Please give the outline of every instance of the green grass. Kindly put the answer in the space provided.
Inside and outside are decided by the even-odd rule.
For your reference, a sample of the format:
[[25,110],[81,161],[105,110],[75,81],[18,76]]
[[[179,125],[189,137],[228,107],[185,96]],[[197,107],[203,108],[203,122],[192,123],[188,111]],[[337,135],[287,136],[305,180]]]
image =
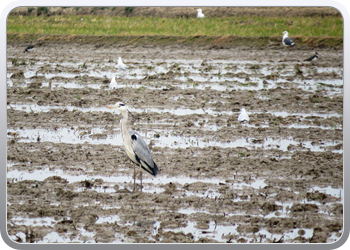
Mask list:
[[294,36],[309,37],[313,36],[330,37],[339,37],[343,36],[343,21],[341,17],[294,17],[291,23],[291,18],[275,17],[243,16],[201,19],[193,18],[186,19],[178,18],[142,17],[116,17],[79,15],[75,16],[21,16],[9,15],[7,22],[7,33],[39,34],[82,35],[119,35],[123,36],[134,35],[155,35],[188,36],[204,35],[213,36],[228,36],[232,35],[237,36],[282,36],[282,31],[287,30],[290,36]]

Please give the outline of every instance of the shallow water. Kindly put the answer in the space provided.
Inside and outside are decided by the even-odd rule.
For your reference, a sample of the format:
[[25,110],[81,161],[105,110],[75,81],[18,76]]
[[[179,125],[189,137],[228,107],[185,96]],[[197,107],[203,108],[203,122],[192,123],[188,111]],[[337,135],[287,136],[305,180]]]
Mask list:
[[[326,242],[338,240],[342,229],[335,232],[327,231],[329,222],[342,225],[343,190],[342,185],[342,140],[340,135],[343,107],[339,100],[343,93],[343,70],[338,61],[341,52],[324,50],[329,55],[327,64],[321,60],[315,64],[299,63],[306,51],[296,51],[288,55],[289,62],[282,62],[287,52],[278,50],[254,51],[236,51],[233,59],[225,54],[225,50],[164,50],[134,47],[126,53],[123,48],[93,49],[86,55],[86,48],[73,46],[74,50],[50,50],[40,54],[25,54],[28,65],[18,66],[7,63],[8,109],[25,112],[8,112],[7,142],[8,150],[7,172],[8,192],[8,222],[12,240],[27,239],[24,231],[13,225],[31,226],[36,233],[46,229],[43,237],[34,239],[39,243],[96,243],[100,231],[110,232],[109,240],[100,237],[110,243],[159,242],[175,242],[166,232],[192,233],[194,241],[204,238],[226,243],[230,235],[249,241],[270,242],[283,236],[284,242],[298,242],[299,229],[305,231],[304,238],[311,239],[314,229],[290,226],[285,221],[291,219],[302,226],[308,216],[327,233]],[[119,124],[120,113],[106,108],[100,98],[115,102],[122,94],[127,92],[142,108],[129,107],[130,111],[141,115],[162,117],[155,120],[140,119],[133,124],[148,143],[152,144],[154,155],[161,171],[156,177],[143,173],[143,192],[124,192],[125,188],[131,190],[134,182],[132,168],[127,164],[118,125],[95,117],[107,112],[114,113]],[[61,124],[54,109],[84,112],[84,118],[72,116],[72,125]],[[293,214],[289,210],[294,203],[311,204],[318,206],[317,212]],[[101,150],[95,158],[76,162],[57,155],[85,154],[85,150],[92,152]],[[109,59],[122,53],[129,54],[134,58],[123,58],[131,69],[121,73],[116,67],[116,62]],[[26,180],[42,181],[53,176],[59,176],[69,182],[41,183],[46,188],[42,192]],[[88,103],[84,108],[76,106],[72,100],[75,88],[79,93],[86,89]],[[252,122],[241,127],[237,122],[238,111],[245,106]],[[251,225],[257,217],[260,229],[255,233],[239,233],[237,227]],[[47,204],[51,206],[41,208],[44,213],[57,215],[40,217],[30,210],[31,204]],[[166,227],[166,222],[174,220],[174,213],[183,214],[185,224]],[[283,223],[283,234],[271,234],[275,229],[268,223],[273,218]],[[67,227],[58,234],[57,229],[63,219],[72,219],[77,228]],[[307,200],[305,194],[318,191],[328,196],[322,200]],[[232,217],[233,225],[214,223],[215,216]],[[278,117],[285,118],[287,123],[272,124],[259,118],[268,116],[272,120]],[[276,211],[263,211],[260,206],[266,202],[280,206]],[[315,94],[325,98],[323,103],[307,102]],[[203,101],[205,109],[183,104],[188,102]],[[101,178],[103,182],[88,188],[83,185],[86,180],[93,182]],[[97,215],[94,224],[77,214]],[[116,91],[110,91],[110,80],[116,76]],[[54,147],[57,158],[51,159],[47,147]],[[42,81],[41,87],[29,89],[29,84]],[[303,77],[294,74],[296,64],[303,72]],[[11,77],[17,71],[23,71],[24,77]],[[43,160],[32,153],[43,150]],[[48,102],[44,101],[51,91],[54,97]],[[54,105],[36,105],[39,100]],[[302,100],[299,107],[295,105],[298,95]],[[139,87],[148,89],[141,94],[136,91]],[[278,197],[285,190],[290,197]],[[38,113],[42,120],[37,121],[33,113]],[[173,101],[181,102],[181,108],[177,108]],[[152,92],[164,94],[161,99]],[[233,121],[229,128],[225,119]],[[108,163],[103,160],[113,154]],[[59,99],[60,93],[69,93]],[[60,195],[57,189],[67,191]],[[148,227],[140,226],[146,220]],[[228,131],[241,131],[237,135]],[[9,46],[14,52],[19,48]],[[184,126],[188,119],[190,127]],[[252,154],[246,157],[247,149]],[[186,136],[177,135],[185,131]],[[204,220],[208,227],[201,225]]]
[[[71,73],[72,69],[82,69],[83,62],[76,63],[68,62],[47,62],[53,71],[58,65],[63,68],[58,73],[41,73],[40,68],[44,63],[38,63],[27,67],[27,71],[24,72],[25,81],[29,81],[32,76],[43,76],[48,80],[43,83],[43,86],[48,86],[48,82],[55,77],[61,77],[67,80],[63,82],[53,82],[53,87],[74,88],[89,88],[99,89],[104,85],[92,83],[82,82],[82,77],[84,76],[110,79],[115,76],[118,84],[116,88],[122,88],[129,87],[138,88],[142,86],[153,90],[156,86],[144,84],[143,85],[127,84],[119,80],[140,80],[144,79],[148,76],[157,76],[172,71],[177,74],[174,79],[179,83],[176,85],[183,89],[191,88],[198,89],[203,89],[208,88],[219,91],[234,90],[253,90],[274,89],[281,85],[281,82],[285,82],[284,78],[294,73],[294,64],[288,65],[284,65],[283,71],[274,68],[273,64],[250,61],[211,60],[202,66],[202,60],[165,60],[155,59],[151,60],[145,59],[140,61],[130,60],[130,69],[123,73],[118,70],[115,63],[111,63],[107,61],[87,63],[87,68],[83,72]],[[308,91],[313,91],[323,89],[331,96],[342,93],[343,79],[301,80],[298,78],[290,82],[298,88]],[[321,73],[331,73],[343,77],[343,69],[332,67],[312,67],[300,66],[301,70],[312,76],[316,76]],[[264,84],[264,80],[261,76],[275,74],[280,75],[273,80],[268,80],[268,85]],[[13,83],[11,79],[12,73],[7,73],[7,82],[8,86],[12,87]],[[258,76],[250,76],[248,80],[238,74],[258,74]],[[7,63],[8,68],[14,67],[9,63]]]
[[[342,142],[340,141],[323,141],[321,145],[313,145],[313,141],[297,141],[292,138],[280,139],[267,138],[261,143],[252,142],[252,139],[240,138],[233,139],[229,142],[221,142],[211,138],[203,138],[183,136],[171,136],[173,135],[161,136],[155,140],[154,135],[163,131],[154,130],[144,135],[140,133],[148,142],[147,134],[154,142],[154,146],[161,147],[179,148],[196,147],[203,148],[213,146],[225,148],[230,147],[234,148],[241,147],[252,149],[262,148],[267,149],[275,148],[284,151],[292,152],[295,150],[288,150],[289,145],[300,146],[300,150],[309,150],[315,152],[323,152],[328,151],[327,147],[335,146]],[[90,128],[86,129],[72,128],[44,129],[32,129],[20,130],[8,129],[7,132],[11,134],[16,133],[20,142],[37,142],[38,140],[42,142],[66,143],[75,144],[80,143],[103,144],[118,146],[123,146],[122,136],[119,132],[113,135],[105,135],[100,139],[95,139],[93,135],[99,135],[105,132],[102,128],[96,127],[98,128]],[[338,150],[332,150],[332,152],[341,153],[344,151],[340,149]],[[8,139],[12,137],[8,135]]]
[[[17,110],[21,110],[29,112],[48,112],[52,109],[66,109],[69,111],[78,110],[84,112],[110,112],[118,114],[120,112],[109,109],[105,107],[93,107],[85,108],[73,106],[49,106],[41,105],[19,104],[12,104],[7,106],[7,110],[11,108]],[[237,115],[238,117],[239,112],[225,111],[217,111],[210,109],[201,109],[179,108],[170,109],[164,108],[136,108],[130,107],[129,110],[136,113],[150,112],[159,113],[170,113],[176,115],[183,115],[202,114],[217,115],[221,114],[230,115]],[[269,111],[265,112],[257,111],[253,112],[251,111],[247,111],[248,115],[263,113],[267,113],[276,116],[280,116],[284,118],[290,116],[296,116],[302,118],[304,118],[312,116],[325,118],[338,117],[342,117],[344,114],[334,113],[336,112],[314,113],[288,112],[286,111]]]

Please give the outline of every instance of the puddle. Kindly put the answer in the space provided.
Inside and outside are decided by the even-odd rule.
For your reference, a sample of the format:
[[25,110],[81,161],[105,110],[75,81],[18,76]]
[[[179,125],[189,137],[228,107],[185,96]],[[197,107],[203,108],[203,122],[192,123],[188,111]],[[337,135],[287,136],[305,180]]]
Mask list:
[[[32,172],[25,172],[16,170],[12,170],[7,172],[7,178],[12,179],[16,181],[27,180],[33,180],[42,181],[51,176],[59,176],[64,179],[66,179],[69,183],[80,182],[85,180],[102,179],[106,182],[111,183],[116,183],[133,182],[133,177],[125,175],[126,176],[109,176],[78,174],[80,175],[72,175],[66,174],[63,170],[57,169],[54,171],[50,171],[49,168],[47,168],[40,170],[35,170]],[[159,176],[151,178],[150,179],[150,175],[143,175],[143,184],[162,185],[170,183],[179,183],[180,185],[191,184],[198,182],[217,184],[223,181],[222,179],[212,178],[199,178],[201,179],[186,177],[187,176],[175,177]],[[265,187],[266,185],[263,180],[259,179],[249,184],[245,183],[239,183],[233,184],[234,188],[240,189],[244,187],[251,187],[257,189]],[[147,187],[145,187],[145,191],[147,191]]]
[[58,221],[51,217],[30,218],[28,218],[18,217],[14,217],[9,220],[15,224],[29,226],[51,226],[57,223]]
[[[16,182],[23,180],[33,180],[42,181],[51,176],[59,176],[64,179],[66,179],[69,183],[80,182],[86,180],[103,179],[105,183],[118,184],[122,190],[127,183],[133,183],[133,175],[116,176],[86,175],[88,174],[71,175],[67,174],[63,171],[58,169],[54,171],[50,171],[48,167],[42,170],[34,170],[32,173],[15,170],[7,171],[7,178],[12,179]],[[143,175],[144,192],[153,193],[160,193],[164,191],[164,189],[155,187],[157,185],[165,185],[169,183],[177,183],[183,186],[186,184],[192,184],[198,182],[208,183],[216,185],[224,180],[220,179],[212,178],[200,178],[200,179],[181,176],[183,177],[173,177],[159,176],[151,178],[147,175]],[[244,188],[263,189],[266,185],[263,179],[258,179],[251,183],[239,183],[235,182],[228,188],[235,190],[240,190]],[[329,187],[321,188],[316,186],[310,189],[308,192],[318,191],[332,196],[342,198],[343,194],[343,188],[335,188]],[[190,195],[201,197],[215,198],[215,196],[220,197],[221,194],[209,189],[202,193],[200,192],[183,191],[186,196],[192,196]],[[111,187],[106,188],[100,187],[94,187],[90,189],[99,192],[114,193],[115,189]],[[294,203],[283,202],[283,203],[276,201],[275,204],[283,206],[285,212],[286,205],[290,207]],[[87,189],[82,187],[75,190],[78,192],[82,192]],[[44,223],[53,223],[50,219],[43,219]],[[271,213],[270,217],[274,217]],[[311,203],[308,200],[307,203]],[[33,224],[33,221],[29,222]]]
[[225,242],[228,240],[225,240],[221,239],[222,235],[232,234],[236,234],[237,233],[236,228],[237,230],[238,225],[232,226],[227,226],[217,225],[212,221],[208,224],[209,228],[204,230],[202,229],[197,229],[196,226],[196,222],[188,221],[186,227],[182,227],[178,229],[172,230],[174,229],[163,229],[164,232],[171,231],[176,233],[181,232],[185,234],[191,233],[194,237],[195,241],[202,237],[210,238],[216,240],[220,242]]
[[[255,138],[232,138],[232,142],[227,142],[227,143],[209,139],[203,138],[190,137],[186,137],[170,136],[165,137],[160,137],[160,140],[155,140],[155,145],[160,146],[166,147],[177,148],[198,147],[203,148],[211,146],[215,146],[224,148],[231,147],[235,148],[239,147],[243,147],[249,149],[255,149],[259,148],[270,149],[277,149],[285,151],[293,152],[297,150],[290,150],[287,148],[291,145],[297,146],[300,145],[302,146],[298,150],[309,150],[315,152],[322,152],[327,151],[327,147],[334,146],[340,143],[335,141],[329,142],[323,141],[321,145],[311,145],[314,143],[311,141],[296,141],[291,138],[287,139],[279,139],[265,138],[262,143],[256,143],[252,142]],[[340,149],[331,151],[341,153],[344,151]]]
[[110,135],[103,139],[94,139],[94,135],[99,135],[104,131],[100,128],[88,128],[83,130],[79,130],[68,128],[58,128],[57,130],[51,129],[32,129],[18,130],[8,129],[7,131],[11,133],[14,132],[18,133],[21,138],[20,141],[23,142],[36,142],[39,140],[42,142],[67,143],[74,144],[86,143],[87,142],[91,144],[109,144],[114,145],[123,146],[121,135],[118,133],[114,135]]
[[[277,69],[272,68],[272,64],[250,61],[211,60],[202,66],[202,60],[144,60],[140,61],[130,60],[128,63],[130,67],[125,73],[121,72],[116,68],[116,63],[107,61],[99,62],[87,63],[88,67],[85,72],[75,73],[66,72],[48,73],[37,73],[43,63],[39,62],[35,65],[28,67],[24,74],[26,80],[36,75],[44,77],[49,80],[55,77],[62,77],[67,79],[67,83],[53,83],[53,87],[76,88],[88,87],[96,89],[100,89],[102,85],[96,84],[81,85],[76,83],[74,79],[85,76],[111,79],[115,75],[118,83],[119,78],[131,80],[143,80],[147,75],[154,76],[172,71],[180,74],[175,76],[174,80],[180,83],[176,85],[183,89],[191,88],[202,89],[208,88],[219,91],[232,90],[253,90],[258,91],[264,89],[274,89],[280,85],[279,81],[285,81],[282,77],[287,77],[295,71],[294,64],[285,66],[283,72]],[[319,89],[323,89],[327,91],[329,95],[340,94],[343,92],[342,88],[337,88],[344,84],[342,79],[308,80],[300,80],[296,79],[290,83],[296,84],[298,88],[308,91],[314,91]],[[343,76],[343,70],[338,68],[330,67],[319,67],[314,69],[307,67],[301,67],[302,70],[309,73],[313,76],[314,74],[335,72],[338,76]],[[54,65],[59,65],[68,71],[81,71],[81,66],[84,62],[78,63],[66,62],[60,63],[48,62],[45,64],[52,65],[52,70],[54,70]],[[271,75],[277,71],[280,76],[273,80],[268,80],[269,84],[265,84],[261,76]],[[117,88],[129,87],[136,88],[141,86],[137,85],[119,84]],[[14,85],[10,79],[13,73],[7,73],[7,83],[10,87]],[[147,88],[154,89],[155,87],[147,85],[141,85]],[[188,81],[194,82],[188,85]],[[12,67],[9,62],[7,66]],[[241,72],[242,76],[235,76],[240,74]],[[253,74],[258,75],[256,78]],[[316,69],[317,73],[313,73]],[[249,79],[245,78],[249,75]]]
[[[172,109],[150,108],[137,108],[129,107],[129,111],[137,113],[147,113],[151,112],[158,113],[168,113],[181,116],[184,115],[202,114],[217,115],[221,114],[238,116],[239,112],[225,111],[215,111],[211,109],[196,109],[180,108]],[[84,112],[110,112],[120,114],[118,111],[111,110],[105,107],[94,107],[84,108],[73,106],[47,106],[43,105],[41,106],[34,104],[35,105],[25,104],[10,104],[12,105],[7,105],[7,109],[12,108],[16,110],[20,110],[30,112],[48,112],[52,109],[66,109],[69,111],[78,110]],[[276,111],[269,111],[265,112],[255,111],[248,111],[247,113],[250,115],[262,113],[268,113],[275,116],[280,116],[284,118],[290,116],[296,116],[302,118],[304,118],[312,116],[325,118],[338,117],[343,117],[343,114],[335,113],[304,113],[298,112]]]
[[329,186],[323,188],[315,186],[315,187],[310,188],[310,190],[309,192],[319,191],[320,193],[324,193],[330,195],[334,197],[338,197],[342,199],[344,197],[343,190],[342,188],[333,188]]
[[[13,114],[9,111],[7,135],[9,160],[7,164],[8,211],[13,217],[8,220],[9,232],[16,232],[16,226],[29,226],[46,234],[38,243],[95,243],[100,239],[111,239],[111,243],[132,243],[158,239],[173,242],[178,241],[163,233],[169,231],[194,234],[195,239],[206,238],[226,242],[232,234],[234,243],[241,237],[249,242],[258,241],[266,242],[281,239],[282,234],[274,234],[273,220],[285,221],[291,218],[290,208],[295,202],[315,204],[319,208],[310,227],[321,226],[328,242],[336,241],[340,236],[326,226],[332,223],[342,225],[343,190],[341,184],[342,149],[338,150],[343,142],[340,134],[342,115],[336,112],[344,106],[339,102],[343,92],[343,68],[338,59],[342,54],[338,51],[323,49],[329,55],[327,64],[323,61],[310,64],[298,61],[300,57],[294,54],[289,62],[283,62],[284,53],[271,49],[265,51],[231,50],[236,60],[229,58],[225,50],[193,51],[185,47],[168,49],[148,48],[137,46],[125,52],[134,59],[124,58],[130,69],[124,72],[117,70],[116,60],[110,60],[111,53],[120,53],[119,49],[101,47],[86,55],[86,49],[91,47],[72,45],[60,48],[59,56],[54,47],[45,47],[47,54],[25,54],[15,46],[7,45],[12,54],[24,55],[27,65],[21,66],[12,65],[11,58],[7,64],[7,82],[10,104],[6,108],[24,111]],[[132,113],[156,115],[160,119],[133,123],[135,128],[161,154],[168,152],[172,153],[172,159],[157,158],[162,171],[155,177],[143,172],[143,195],[136,193],[116,193],[117,184],[120,190],[132,187],[134,181],[132,166],[122,162],[112,174],[100,156],[92,163],[90,157],[75,163],[65,164],[32,160],[37,150],[45,150],[46,142],[50,142],[69,154],[76,152],[74,145],[86,143],[88,148],[103,148],[114,146],[116,151],[125,155],[119,129],[120,113],[103,107],[82,107],[70,106],[69,97],[74,89],[89,88],[89,100],[96,98],[96,94],[113,99],[110,87],[120,88],[115,92],[131,91],[143,87],[151,91],[174,86],[176,91],[163,91],[164,103],[158,106],[149,102],[139,108],[129,108]],[[79,216],[75,227],[63,232],[56,230],[59,216],[36,218],[37,211],[29,212],[32,199],[41,204],[50,204],[47,210],[42,206],[45,216],[56,210],[53,206],[70,216],[81,214],[99,216],[94,225],[85,227]],[[253,110],[247,110],[253,122],[240,129],[245,131],[241,134],[227,134],[224,119],[234,119],[236,125],[239,112],[231,108],[221,111],[218,99],[228,106],[250,104]],[[295,184],[306,176],[288,181],[284,170],[311,171],[314,160],[321,156],[322,178],[307,179],[307,188],[299,189]],[[29,84],[42,80],[43,88],[51,86],[58,102],[53,106],[30,105],[23,97],[23,93],[35,92],[35,99],[30,104],[45,99],[49,90],[28,90]],[[69,183],[62,198],[57,196],[55,183],[47,183],[42,186],[54,195],[49,196],[32,187],[31,182],[17,182],[25,180],[42,181],[51,176],[60,176]],[[54,109],[65,109],[69,111],[94,112],[90,114],[84,113],[84,117],[93,117],[91,124],[87,120],[74,120],[73,125],[80,125],[84,128],[57,123],[56,112],[44,113]],[[238,154],[229,156],[239,159],[239,173],[216,171],[216,157],[223,158],[231,149]],[[292,242],[304,229],[303,238],[312,238],[312,229],[295,228],[287,223],[280,228],[284,231],[283,241]],[[305,109],[287,105],[294,100],[281,99],[279,105],[272,105],[281,90],[287,96],[295,96],[295,91],[304,96],[303,105],[310,100],[310,106]],[[258,158],[287,160],[272,163],[280,169],[264,179],[254,179],[265,167]],[[299,121],[281,124],[279,134],[275,135],[267,122],[262,121],[258,114],[285,118],[289,121]],[[161,225],[174,218],[173,210],[187,217],[187,226],[170,230],[174,225],[159,231]],[[261,222],[259,231],[254,234],[236,232],[239,225],[245,226],[248,216]],[[195,95],[207,96],[206,109],[191,109],[183,100],[196,101]],[[278,204],[282,208],[269,213],[256,205],[257,200]],[[223,216],[215,210],[218,204],[218,212],[227,210],[224,216],[232,219],[232,225],[218,225],[213,221],[216,216]],[[328,152],[303,158],[304,165],[292,159],[299,151]],[[29,115],[27,126],[18,117],[26,112],[40,112],[40,116],[47,124],[39,124],[34,115]],[[194,133],[187,136],[176,136],[185,126],[183,122],[176,124],[176,120],[187,121],[188,117],[194,125],[187,130]],[[318,191],[331,196],[324,200],[307,200],[305,193]],[[98,116],[111,112],[117,123],[98,123]],[[146,228],[138,225],[135,220],[143,220],[145,216],[151,216],[155,223]],[[81,181],[102,179],[103,183],[89,188],[83,187]],[[300,216],[294,216],[293,221],[298,225],[304,225],[308,214],[300,212]],[[311,96],[315,94],[330,98],[322,104],[312,103]],[[268,196],[263,190],[274,178],[280,178],[279,186],[267,190]],[[197,219],[206,218],[207,228],[200,230]],[[25,78],[11,78],[13,72],[23,71]],[[296,76],[295,65],[300,65],[304,78]],[[281,190],[290,191],[290,196],[283,199],[278,195]],[[238,203],[237,209],[220,206],[221,201],[225,204]],[[300,135],[313,133],[315,127],[324,132],[305,137]],[[215,159],[203,154],[209,146]],[[167,192],[171,182],[177,188],[173,193]],[[195,152],[196,161],[189,154],[182,156],[181,152]],[[30,150],[24,158],[19,154],[19,150]],[[166,164],[174,165],[175,169],[167,173]],[[117,86],[108,86],[115,75]],[[246,159],[245,148],[254,152]],[[131,218],[136,213],[129,213],[128,208],[137,210],[136,218]],[[254,98],[251,104],[246,98],[247,94]],[[152,52],[161,53],[158,59],[145,59],[158,56]],[[20,232],[16,235],[25,240],[25,234]],[[23,196],[23,187],[28,187],[27,194]],[[168,80],[162,79],[162,74],[169,76]],[[324,119],[336,117],[335,122]],[[60,107],[60,101],[69,105]],[[120,210],[118,214],[107,209]],[[245,183],[246,177],[254,177]],[[27,147],[29,142],[36,146]],[[16,236],[10,235],[11,239],[16,240]],[[247,169],[241,164],[248,164]]]
[[325,130],[340,129],[344,128],[343,127],[342,125],[337,124],[331,127],[329,126],[319,126],[311,125],[295,124],[290,124],[292,125],[288,125],[284,127],[291,128],[302,129],[317,128]]
[[52,232],[43,237],[43,241],[39,241],[36,243],[73,243],[71,242],[78,243],[96,243],[94,239],[95,233],[96,232],[90,232],[86,230],[83,228],[79,228],[79,234],[67,233],[69,234],[60,234],[56,232]]
[[[313,145],[313,141],[296,141],[292,138],[284,139],[278,139],[266,138],[260,143],[255,143],[253,138],[232,138],[232,141],[228,142],[223,142],[208,138],[186,137],[167,135],[169,136],[161,136],[155,140],[154,134],[163,132],[161,131],[154,130],[151,132],[146,132],[147,134],[140,133],[145,139],[147,143],[151,139],[155,146],[162,147],[179,148],[196,147],[203,148],[211,146],[215,146],[225,148],[229,147],[231,148],[244,147],[250,149],[264,148],[265,149],[277,149],[291,152],[296,151],[287,149],[291,145],[298,146],[298,150],[309,150],[315,152],[323,152],[328,150],[327,147],[334,146],[343,142],[333,140],[332,142],[324,141],[319,145]],[[16,132],[20,142],[36,142],[40,139],[40,142],[68,143],[73,144],[87,143],[94,144],[106,144],[118,146],[124,146],[119,131],[112,135],[104,135],[104,130],[98,127],[96,128],[87,128],[83,130],[76,130],[76,128],[59,128],[55,130],[51,129],[25,129],[21,130],[7,129],[8,133],[12,134]],[[105,136],[101,139],[95,139],[96,136],[101,134]],[[332,152],[341,153],[344,151],[340,149],[338,150],[332,150]],[[7,135],[7,140],[13,139],[12,135]]]
[[111,215],[109,216],[99,217],[95,223],[97,224],[110,223],[115,223],[120,221],[121,220],[119,216],[117,215]]
[[[221,238],[226,235],[230,235],[234,236],[236,235],[240,235],[239,238],[245,238],[249,242],[255,234],[257,240],[260,240],[260,235],[264,235],[263,242],[268,243],[267,239],[272,240],[274,239],[279,240],[282,236],[282,234],[272,234],[266,230],[262,229],[254,234],[247,234],[241,235],[237,230],[239,224],[228,226],[218,225],[213,221],[209,221],[207,229],[200,229],[196,228],[197,222],[188,221],[186,227],[182,227],[178,229],[167,229],[165,228],[162,230],[166,232],[171,231],[176,233],[179,232],[183,232],[184,234],[191,233],[194,237],[195,242],[202,237],[209,238],[219,241],[217,242],[227,242],[228,239]],[[313,234],[313,229],[303,228],[297,228],[291,230],[288,232],[283,234],[284,235],[283,239],[287,242],[289,242],[299,236],[299,229],[304,231],[303,237],[307,239],[311,238]]]
[[[287,233],[284,233],[284,235],[283,239],[288,242],[289,242],[299,236],[298,232],[300,231],[298,230],[302,230],[306,233],[303,236],[304,238],[309,239],[313,236],[313,229],[303,228],[297,228],[291,230]],[[261,230],[257,233],[255,234],[265,235],[267,239],[273,240],[274,238],[277,240],[279,240],[282,236],[282,234],[273,234],[265,230]]]
[[[88,243],[88,241],[77,239],[77,237],[80,238],[86,237],[91,239],[91,243],[96,243],[93,239],[95,235],[95,232],[89,232],[82,228],[76,228],[80,231],[80,235],[72,237],[72,233],[71,232],[67,234],[63,235],[56,232],[52,232],[43,237],[42,241],[37,241],[37,243],[72,243],[70,242],[84,243],[82,242]],[[33,227],[40,226],[49,227],[53,227],[58,221],[51,217],[29,218],[17,217],[13,217],[10,221],[17,225],[23,225]],[[22,232],[15,234],[25,242],[26,235]],[[10,235],[10,238],[15,241],[18,238],[14,235]],[[69,217],[65,219],[70,219]]]

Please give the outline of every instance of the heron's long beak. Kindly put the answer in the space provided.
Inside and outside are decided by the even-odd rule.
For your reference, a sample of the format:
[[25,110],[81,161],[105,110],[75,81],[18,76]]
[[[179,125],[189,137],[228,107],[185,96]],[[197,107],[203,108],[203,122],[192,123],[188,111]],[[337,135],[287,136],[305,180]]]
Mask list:
[[130,115],[134,118],[134,115],[128,110],[127,110]]
[[[118,108],[112,105],[107,105],[106,107],[110,109],[118,109]],[[128,113],[134,118],[134,116],[127,108]]]

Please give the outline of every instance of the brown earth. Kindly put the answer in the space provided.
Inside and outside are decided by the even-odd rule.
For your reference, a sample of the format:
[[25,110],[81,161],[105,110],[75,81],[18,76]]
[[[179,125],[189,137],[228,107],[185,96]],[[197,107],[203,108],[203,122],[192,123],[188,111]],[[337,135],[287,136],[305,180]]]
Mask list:
[[[343,179],[342,139],[343,135],[343,85],[336,85],[342,79],[343,57],[341,48],[317,47],[320,58],[315,62],[302,61],[315,52],[313,47],[286,49],[277,44],[273,47],[255,48],[253,44],[245,48],[228,47],[218,48],[208,43],[204,46],[193,44],[146,45],[142,43],[82,43],[47,40],[32,53],[22,53],[26,45],[26,40],[10,39],[7,49],[8,79],[7,97],[8,109],[7,117],[8,129],[7,154],[8,165],[7,202],[8,234],[16,242],[163,242],[199,243],[204,242],[301,242],[332,242],[341,236],[343,225],[343,209],[342,196],[322,190],[328,187],[342,191]],[[152,177],[144,172],[144,190],[133,191],[133,168],[120,143],[112,144],[104,142],[119,133],[119,113],[112,113],[106,110],[93,110],[122,100],[135,110],[128,125],[144,136],[161,171],[158,176]],[[62,142],[57,139],[46,139],[45,132],[59,135],[62,128],[72,131],[67,137],[78,135],[76,141]],[[242,106],[250,112],[250,123],[244,127],[238,123],[237,116]],[[131,67],[124,75],[115,68],[118,55]],[[116,75],[118,89],[109,89],[109,71]],[[247,146],[232,146],[234,142],[243,138]],[[160,143],[167,138],[175,138],[171,145]],[[186,109],[199,111],[193,114],[181,114]],[[279,141],[290,140],[285,150]],[[48,111],[37,111],[35,107],[48,107]],[[44,238],[55,233],[54,240]],[[31,129],[34,136],[24,134]],[[259,81],[264,82],[264,87],[260,89]],[[93,89],[89,84],[102,86]],[[298,234],[289,237],[294,229]],[[77,87],[67,87],[72,82]],[[28,225],[30,218],[36,221]],[[50,174],[45,179],[44,172]]]
[[[194,46],[198,47],[202,47],[206,49],[226,49],[242,47],[246,49],[250,48],[255,50],[268,49],[281,49],[281,37],[250,37],[228,36],[141,36],[100,36],[78,35],[29,34],[8,34],[7,37],[8,44],[20,44],[20,46],[36,45],[41,46],[47,43],[61,44],[64,45],[69,43],[85,45],[90,44],[94,45],[96,49],[102,47],[115,47],[136,46],[153,47],[158,46],[162,47],[167,46],[171,46],[174,48],[178,48],[185,47],[190,48]],[[322,48],[326,48],[336,50],[343,50],[343,37],[292,37],[299,49],[306,50]]]

